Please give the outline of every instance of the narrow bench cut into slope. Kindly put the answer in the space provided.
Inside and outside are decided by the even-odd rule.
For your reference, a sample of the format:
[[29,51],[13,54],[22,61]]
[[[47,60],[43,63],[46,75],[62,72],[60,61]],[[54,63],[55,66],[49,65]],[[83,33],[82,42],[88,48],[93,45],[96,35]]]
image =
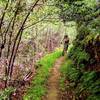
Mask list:
[[48,80],[48,93],[44,99],[45,100],[58,100],[59,98],[58,99],[59,95],[58,97],[59,91],[59,80],[60,74],[59,69],[62,64],[64,61],[64,57],[60,57],[60,58],[56,60],[55,64],[51,71],[51,75],[49,79]]

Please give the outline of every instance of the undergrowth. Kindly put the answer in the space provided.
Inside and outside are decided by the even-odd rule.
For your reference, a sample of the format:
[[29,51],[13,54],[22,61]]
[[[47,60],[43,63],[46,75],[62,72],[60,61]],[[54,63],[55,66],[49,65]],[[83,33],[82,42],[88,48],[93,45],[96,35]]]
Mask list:
[[80,77],[81,73],[78,69],[76,69],[72,61],[73,60],[67,60],[67,62],[64,62],[61,68],[60,69],[61,75],[60,82],[60,86],[61,90],[64,90],[62,91],[66,90],[67,86],[68,85],[70,84],[67,84],[66,86],[66,80],[72,82],[77,82],[79,77]]
[[68,54],[68,57],[66,61],[62,66],[60,70],[61,71],[60,86],[61,90],[63,91],[67,91],[72,90],[73,92],[73,94],[75,98],[75,100],[100,100],[100,80],[98,76],[96,71],[91,71],[85,70],[86,65],[89,64],[90,57],[89,53],[86,52],[81,43],[80,45],[81,42],[80,41],[79,45],[75,45],[74,43],[74,45],[70,50]]
[[88,53],[84,52],[86,51],[84,50],[83,49],[80,45],[80,47],[73,46],[70,50],[69,54],[68,52],[68,56],[72,61],[73,59],[74,65],[75,63],[77,68],[78,67],[84,68],[86,63],[88,62],[89,58],[90,58]]
[[31,88],[30,86],[26,94],[23,98],[25,100],[41,100],[41,98],[44,94],[45,96],[45,94],[47,90],[46,89],[46,85],[45,87],[48,78],[50,74],[50,70],[53,66],[54,63],[57,58],[61,56],[61,52],[62,51],[58,50],[50,54],[48,54],[41,59],[37,64],[38,67],[37,72],[32,82]]
[[[63,64],[60,69],[61,74],[60,83],[60,87],[61,91],[67,91],[71,90],[73,91],[73,95],[74,95],[76,99],[74,100],[80,100],[80,99],[84,100],[82,99],[87,100],[100,100],[100,81],[97,76],[97,73],[94,71],[82,71],[78,69],[77,68],[74,64],[72,60],[71,59],[67,59],[67,61],[63,63]],[[68,81],[67,83],[65,82]]]
[[14,92],[16,90],[12,87],[7,87],[9,88],[6,88],[2,91],[0,91],[0,100],[7,100],[8,99],[10,94]]

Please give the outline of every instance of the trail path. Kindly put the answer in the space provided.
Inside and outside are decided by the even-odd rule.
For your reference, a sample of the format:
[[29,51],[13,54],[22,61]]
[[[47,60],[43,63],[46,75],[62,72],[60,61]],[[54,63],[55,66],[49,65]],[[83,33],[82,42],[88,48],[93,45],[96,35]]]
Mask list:
[[64,61],[64,57],[60,57],[60,58],[56,60],[55,64],[51,71],[51,75],[49,79],[48,80],[48,92],[45,99],[43,100],[58,100],[59,98],[58,94],[59,96],[59,80],[60,74],[59,69]]

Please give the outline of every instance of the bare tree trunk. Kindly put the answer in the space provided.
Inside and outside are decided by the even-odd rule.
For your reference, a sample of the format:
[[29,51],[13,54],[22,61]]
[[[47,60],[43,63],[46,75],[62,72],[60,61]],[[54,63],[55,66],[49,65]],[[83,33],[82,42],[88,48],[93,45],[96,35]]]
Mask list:
[[[10,50],[11,42],[12,35],[14,28],[15,23],[17,14],[18,14],[19,7],[21,0],[18,0],[20,1],[16,4],[16,8],[17,8],[13,17],[9,23],[8,28],[7,26],[7,30],[5,30],[4,34],[5,32],[4,39],[4,46],[6,43],[6,39],[7,37],[6,36],[8,32],[12,22],[12,26],[11,29],[12,27],[11,32],[9,38],[8,49],[7,54],[7,58],[8,60]],[[8,68],[6,67],[5,67],[5,75],[7,78],[8,73],[7,75],[8,72]],[[7,85],[7,79],[5,82],[5,88]]]
[[40,0],[37,0],[30,9],[25,18],[16,36],[14,42],[11,55],[10,58],[9,64],[8,67],[7,78],[7,82],[9,77],[11,80],[13,70],[13,66],[16,56],[17,51],[20,43],[23,31],[24,26],[31,12],[37,4],[39,1]]
[[19,0],[18,4],[16,6],[17,8],[14,15],[12,24],[10,33],[9,38],[8,46],[7,55],[7,59],[9,56],[10,52],[11,42],[12,36],[14,29],[16,18],[18,14],[19,6],[21,1]]

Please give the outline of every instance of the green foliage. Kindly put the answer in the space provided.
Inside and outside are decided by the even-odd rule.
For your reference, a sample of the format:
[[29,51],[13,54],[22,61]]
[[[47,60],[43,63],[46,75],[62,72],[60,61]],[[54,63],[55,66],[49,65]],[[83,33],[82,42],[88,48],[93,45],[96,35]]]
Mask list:
[[48,54],[41,59],[38,63],[38,65],[40,65],[37,70],[37,72],[32,82],[32,85],[29,89],[24,97],[24,100],[30,100],[28,99],[37,100],[41,100],[41,98],[46,92],[46,90],[45,85],[50,74],[50,72],[49,74],[50,70],[54,63],[57,58],[61,56],[61,51],[55,51],[54,53],[50,54]]
[[84,45],[86,45],[93,42],[94,36],[93,34],[90,34],[86,36],[83,41],[82,41]]
[[[96,72],[92,71],[86,72],[87,71],[83,71],[80,78],[78,82],[77,81],[73,81],[76,83],[74,84],[77,84],[74,91],[75,92],[75,96],[79,98],[82,94],[82,98],[86,98],[88,100],[99,100],[98,98],[100,97],[98,96],[100,93],[100,81],[97,77],[97,76]],[[92,43],[92,45],[95,37],[95,33],[94,35],[92,34],[87,34],[89,35],[85,36],[84,37],[81,41],[77,39],[78,40],[74,41],[74,46],[70,49],[69,54],[70,55],[68,55],[70,59],[74,62],[74,65],[73,64],[72,68],[70,67],[68,72],[66,72],[67,74],[66,76],[69,77],[70,81],[74,80],[73,79],[73,75],[75,80],[75,76],[74,73],[75,73],[77,77],[77,71],[74,71],[78,69],[74,67],[74,66],[78,66],[80,70],[81,68],[81,67],[85,65],[85,67],[87,63],[89,63],[90,58],[88,52],[87,54],[84,48],[83,50],[83,46],[87,45],[88,43]],[[70,71],[71,74],[68,73]],[[67,69],[65,70],[67,71]],[[69,70],[71,69],[71,71]],[[79,72],[80,74],[80,71]]]
[[85,52],[86,51],[81,48],[82,47],[77,47],[73,46],[70,50],[69,54],[68,52],[68,57],[73,60],[76,64],[76,66],[80,67],[84,67],[84,62],[87,62],[89,59],[89,54]]
[[66,87],[65,83],[66,77],[62,76],[61,76],[59,81],[60,87],[61,90],[64,91],[67,89],[64,87]]
[[[89,100],[98,100],[97,97],[98,99],[98,94],[100,94],[100,80],[97,80],[96,72],[84,72],[83,76],[81,77],[80,82],[76,88],[76,95],[80,95],[84,93],[86,90],[89,95],[90,96],[86,99]],[[91,99],[89,98],[94,97]],[[94,99],[95,98],[97,99]]]
[[100,26],[100,22],[99,24],[100,20],[99,18],[95,18],[97,19],[92,20],[88,26],[90,28],[91,32],[92,33],[96,34],[100,33],[100,28],[99,30]]
[[[87,20],[92,16],[90,15],[96,11],[94,10],[96,6],[96,1],[95,0],[91,0],[91,2],[89,2],[86,0],[57,0],[56,3],[57,3],[57,7],[60,8],[60,14],[61,20],[62,18],[64,22],[72,20],[76,21],[80,21],[78,22]],[[88,19],[87,17],[88,15]]]
[[[77,28],[78,34],[73,42],[73,47],[71,48],[70,49],[68,53],[68,57],[71,61],[73,63],[70,63],[68,59],[68,62],[67,60],[64,66],[62,67],[61,72],[62,73],[61,80],[61,86],[66,88],[66,84],[64,83],[66,80],[66,76],[68,80],[69,79],[70,82],[74,81],[75,85],[74,90],[75,88],[74,92],[76,93],[75,95],[77,99],[78,100],[84,99],[85,100],[99,100],[100,98],[100,81],[97,77],[96,72],[92,71],[81,70],[81,68],[86,67],[84,66],[90,67],[89,63],[90,64],[94,64],[89,62],[91,62],[94,60],[95,63],[95,53],[93,44],[95,41],[95,36],[100,33],[100,26],[99,19],[100,21],[99,14],[100,16],[100,11],[97,6],[96,4],[96,0],[57,0],[57,6],[60,10],[60,14],[59,14],[61,19],[62,19],[64,23],[68,21],[75,21],[77,25]],[[91,68],[90,68],[90,69],[94,70]],[[76,69],[78,68],[79,70]],[[73,87],[72,90],[73,92]]]
[[77,81],[80,74],[79,70],[76,69],[73,64],[71,60],[67,61],[64,65],[61,70],[63,74],[65,74],[68,79],[72,81]]
[[91,86],[88,87],[90,88],[88,88],[90,92],[90,93],[95,94],[100,94],[100,80],[97,80],[93,82]]
[[91,32],[89,28],[84,25],[81,25],[79,29],[78,30],[79,34],[77,35],[76,39],[81,40],[83,39]]
[[74,68],[69,68],[68,71],[69,72],[67,78],[68,76],[70,80],[73,81],[77,81],[80,75],[80,74],[79,70],[77,70]]
[[84,90],[88,89],[95,80],[96,76],[95,72],[85,72],[81,78],[80,84],[78,92],[80,91],[81,92]]
[[3,100],[8,99],[9,95],[13,92],[15,91],[15,89],[11,87],[7,88],[2,91],[0,89],[0,100]]
[[46,92],[46,88],[44,86],[40,85],[36,85],[36,86],[33,87],[35,88],[30,88],[27,95],[23,97],[25,98],[22,99],[27,100],[31,100],[29,99],[36,100],[41,100],[41,98]]
[[100,100],[100,95],[96,96],[97,95],[93,95],[89,96],[86,100]]
[[[77,82],[79,79],[80,74],[81,76],[81,72],[75,68],[73,63],[72,60],[67,60],[67,62],[66,62],[62,65],[60,70],[61,74],[60,83],[60,87],[62,91],[66,90],[66,85],[65,81],[68,80],[66,81],[70,80],[72,82]],[[68,84],[67,83],[67,85],[68,85]]]
[[94,72],[85,72],[82,77],[82,79],[81,77],[82,82],[81,86],[84,87],[89,91],[91,92],[89,93],[99,93],[100,91],[100,81],[95,79],[97,79],[96,73]]
[[66,86],[65,83],[66,78],[68,78],[68,74],[69,70],[68,72],[69,69],[68,68],[72,66],[73,66],[73,64],[71,60],[67,60],[69,61],[63,63],[60,69],[61,74],[60,81],[60,88],[63,92],[66,88],[64,87]]
[[[81,72],[81,71],[76,69],[76,67],[74,67],[74,65],[71,60],[66,60],[68,61],[64,63],[60,70],[62,74],[61,73],[60,83],[60,87],[62,91],[66,91],[64,90],[68,89],[67,87],[68,85],[71,87],[68,88],[72,89],[73,89],[73,86],[75,86],[77,87],[74,87],[75,97],[79,97],[81,95],[85,93],[83,92],[87,93],[86,96],[87,96],[88,94],[89,96],[88,98],[86,97],[87,99],[88,100],[99,100],[98,98],[100,97],[98,96],[100,92],[100,80],[98,80],[96,72],[92,71],[94,72]],[[67,81],[69,80],[70,82],[69,84],[64,83]],[[94,97],[93,98],[93,99],[90,98]]]
[[60,72],[64,75],[66,76],[68,74],[69,68],[73,66],[73,64],[71,60],[66,60],[68,61],[64,63],[60,69]]

